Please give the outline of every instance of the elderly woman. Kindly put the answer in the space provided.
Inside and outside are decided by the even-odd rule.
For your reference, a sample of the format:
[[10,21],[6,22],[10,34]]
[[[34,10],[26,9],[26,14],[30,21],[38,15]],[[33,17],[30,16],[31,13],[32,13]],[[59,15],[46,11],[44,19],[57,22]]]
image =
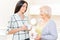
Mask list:
[[48,6],[44,6],[40,8],[40,16],[42,20],[40,23],[40,25],[43,25],[39,27],[43,27],[44,25],[43,31],[42,29],[42,34],[41,35],[37,35],[35,39],[36,40],[57,40],[57,34],[56,25],[54,21],[52,20],[51,19],[51,8]]

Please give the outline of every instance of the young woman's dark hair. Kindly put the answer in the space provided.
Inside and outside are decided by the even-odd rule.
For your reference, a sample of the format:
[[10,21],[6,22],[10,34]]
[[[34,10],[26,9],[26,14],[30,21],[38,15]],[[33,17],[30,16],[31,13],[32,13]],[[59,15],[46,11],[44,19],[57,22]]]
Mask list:
[[[16,13],[20,10],[24,3],[26,3],[28,7],[28,3],[26,1],[22,0],[21,0],[19,1],[18,2],[16,5],[15,9],[14,14]],[[25,13],[27,9],[28,8],[26,8]]]

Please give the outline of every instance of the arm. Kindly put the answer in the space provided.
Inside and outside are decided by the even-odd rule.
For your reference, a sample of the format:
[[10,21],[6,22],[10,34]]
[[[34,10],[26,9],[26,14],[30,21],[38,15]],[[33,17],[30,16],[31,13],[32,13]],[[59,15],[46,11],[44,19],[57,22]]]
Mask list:
[[14,34],[22,29],[20,28],[15,28],[17,29],[13,29],[9,31],[8,30],[8,34]]
[[28,29],[24,26],[23,26],[20,28],[13,29],[8,32],[8,34],[15,34],[17,32],[26,30]]
[[18,28],[16,28],[15,24],[16,26],[15,21],[15,20],[13,16],[12,16],[8,23],[8,31],[7,29],[9,35],[10,34],[15,34],[15,33],[23,30],[27,30],[27,28],[24,24],[22,27]]

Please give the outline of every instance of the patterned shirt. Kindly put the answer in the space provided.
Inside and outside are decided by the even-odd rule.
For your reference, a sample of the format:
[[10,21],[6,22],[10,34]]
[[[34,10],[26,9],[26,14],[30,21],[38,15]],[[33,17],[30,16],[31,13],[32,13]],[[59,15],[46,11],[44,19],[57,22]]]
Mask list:
[[[15,15],[14,13],[11,17],[10,21],[8,23],[8,31],[12,30],[13,29],[23,27],[21,26],[26,25],[28,29],[29,27],[30,29],[30,25],[28,23],[27,17],[25,16],[24,20],[21,20],[20,16],[16,13]],[[13,37],[12,40],[23,40],[29,38],[29,32],[27,31],[20,31],[14,34],[13,33]]]

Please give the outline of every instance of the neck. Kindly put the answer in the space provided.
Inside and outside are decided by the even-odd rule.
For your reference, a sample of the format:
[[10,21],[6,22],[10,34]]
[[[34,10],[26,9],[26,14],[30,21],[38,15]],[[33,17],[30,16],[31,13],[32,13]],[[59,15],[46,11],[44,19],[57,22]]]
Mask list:
[[47,22],[49,21],[49,18],[45,18],[44,21]]
[[24,14],[22,12],[18,12],[18,14],[23,21],[24,18]]

